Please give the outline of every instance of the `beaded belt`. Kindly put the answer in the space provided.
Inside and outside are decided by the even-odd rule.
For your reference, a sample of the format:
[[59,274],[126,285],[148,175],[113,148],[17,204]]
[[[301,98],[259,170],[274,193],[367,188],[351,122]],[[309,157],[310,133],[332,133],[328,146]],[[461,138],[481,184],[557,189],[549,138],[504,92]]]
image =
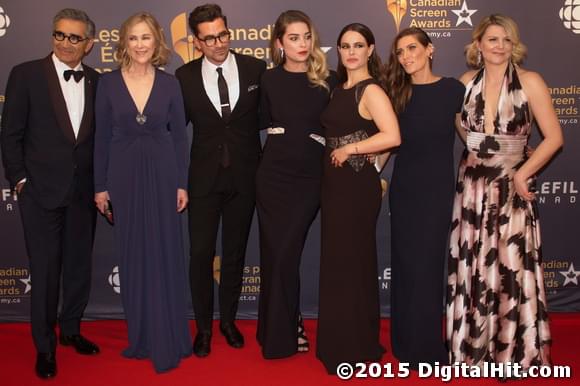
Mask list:
[[477,152],[481,154],[489,154],[508,155],[523,154],[527,141],[527,136],[521,135],[515,135],[495,134],[491,135],[483,133],[468,131],[467,134],[467,147],[470,151]]
[[[336,149],[351,143],[355,143],[363,140],[368,138],[368,133],[364,130],[358,130],[350,134],[344,136],[334,137],[326,137],[326,146],[332,149]],[[360,171],[363,168],[364,164],[367,160],[367,156],[363,154],[359,154],[355,155],[350,155],[347,161],[356,172]]]

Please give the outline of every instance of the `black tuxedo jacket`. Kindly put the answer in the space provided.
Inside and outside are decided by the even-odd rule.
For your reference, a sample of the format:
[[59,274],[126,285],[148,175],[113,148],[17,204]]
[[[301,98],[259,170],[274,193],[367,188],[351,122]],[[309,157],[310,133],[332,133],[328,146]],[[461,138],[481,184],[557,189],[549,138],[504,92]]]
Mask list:
[[202,196],[210,192],[214,184],[222,158],[223,144],[227,144],[230,158],[230,165],[236,190],[243,192],[255,193],[255,175],[261,152],[261,146],[259,134],[259,117],[258,112],[260,78],[266,67],[265,62],[252,57],[231,52],[235,57],[238,69],[240,92],[239,98],[228,120],[224,120],[216,110],[205,91],[201,70],[202,57],[177,68],[176,75],[181,85],[187,119],[193,123],[193,138],[189,176],[189,193],[193,196]]
[[99,73],[83,64],[85,95],[84,111],[78,135],[76,140],[51,55],[43,59],[29,62],[15,66],[9,75],[3,112],[0,137],[3,163],[7,179],[13,188],[22,178],[28,179],[24,187],[40,205],[47,209],[52,209],[65,204],[73,182],[77,184],[76,190],[92,200],[93,192],[94,99]]

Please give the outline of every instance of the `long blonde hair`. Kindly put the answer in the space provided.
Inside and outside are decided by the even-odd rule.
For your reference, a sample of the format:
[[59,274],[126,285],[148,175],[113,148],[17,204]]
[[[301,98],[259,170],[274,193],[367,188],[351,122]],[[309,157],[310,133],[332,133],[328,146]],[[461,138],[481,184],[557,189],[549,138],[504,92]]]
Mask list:
[[151,62],[153,66],[157,67],[165,65],[168,62],[171,52],[166,43],[162,28],[154,16],[147,12],[140,12],[131,16],[122,23],[120,30],[120,38],[115,53],[115,59],[121,68],[127,68],[131,63],[131,58],[127,51],[127,46],[129,30],[138,23],[143,22],[147,24],[152,32],[156,43],[155,50]]
[[513,46],[511,58],[512,63],[519,65],[524,61],[527,53],[527,47],[521,42],[518,27],[515,21],[508,16],[500,14],[493,14],[484,18],[472,32],[472,42],[465,47],[466,62],[471,67],[476,69],[482,67],[483,63],[479,57],[479,51],[477,47],[477,43],[480,42],[487,29],[491,26],[495,25],[503,27],[510,38],[512,42]]
[[283,65],[286,59],[277,48],[276,43],[277,40],[282,41],[282,38],[286,31],[287,26],[293,23],[301,22],[306,24],[312,36],[312,49],[308,61],[307,77],[311,83],[329,90],[326,79],[329,75],[328,66],[325,54],[320,47],[320,41],[319,36],[310,18],[304,12],[297,10],[287,10],[279,15],[275,23],[274,29],[270,41],[270,48],[272,55],[272,59],[275,65]]

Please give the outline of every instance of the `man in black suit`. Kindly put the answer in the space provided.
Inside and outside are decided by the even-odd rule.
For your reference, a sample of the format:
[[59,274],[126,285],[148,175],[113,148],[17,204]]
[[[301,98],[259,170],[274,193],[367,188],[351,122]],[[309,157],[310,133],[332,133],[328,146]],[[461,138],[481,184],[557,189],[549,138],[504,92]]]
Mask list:
[[17,193],[29,260],[32,283],[31,304],[31,320],[33,340],[37,350],[36,374],[43,379],[56,376],[56,335],[55,331],[61,274],[63,289],[62,308],[58,319],[60,327],[60,344],[72,346],[81,354],[97,354],[99,350],[97,346],[80,335],[80,322],[89,297],[91,273],[91,257],[96,214],[93,198],[93,146],[94,128],[93,103],[98,77],[94,70],[82,64],[81,59],[92,49],[95,26],[85,12],[73,9],[62,9],[53,19],[53,51],[48,57],[18,65],[11,70],[7,85],[0,137],[3,163],[7,178]]
[[213,261],[220,218],[222,222],[222,253],[219,288],[220,330],[231,347],[240,348],[244,343],[243,336],[234,324],[240,295],[245,254],[249,232],[255,205],[255,175],[261,152],[258,123],[259,88],[260,78],[266,67],[265,62],[248,56],[237,54],[229,50],[230,34],[227,28],[227,20],[217,4],[207,4],[195,8],[189,17],[189,24],[194,36],[194,43],[204,56],[179,68],[175,73],[181,84],[187,118],[193,125],[193,139],[189,177],[189,224],[191,251],[190,276],[193,304],[197,326],[197,334],[194,341],[194,353],[199,357],[206,357],[210,352],[211,332],[213,313]]

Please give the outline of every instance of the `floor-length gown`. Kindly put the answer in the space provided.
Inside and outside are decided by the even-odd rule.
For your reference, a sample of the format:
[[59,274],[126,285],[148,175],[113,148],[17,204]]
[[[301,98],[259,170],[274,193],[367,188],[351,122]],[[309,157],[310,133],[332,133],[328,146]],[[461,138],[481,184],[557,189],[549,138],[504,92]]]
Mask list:
[[467,131],[467,145],[458,173],[450,246],[447,310],[447,336],[451,361],[481,366],[484,362],[507,363],[519,363],[523,368],[550,363],[550,348],[551,342],[541,262],[541,248],[539,222],[536,201],[524,201],[514,192],[513,175],[526,160],[525,147],[530,133],[532,120],[526,95],[521,87],[516,67],[510,64],[507,68],[499,98],[497,115],[493,122],[494,134],[486,134],[484,130],[484,89],[485,69],[480,70],[468,85],[462,113],[462,125]]
[[187,300],[186,272],[180,215],[177,211],[177,188],[187,189],[187,142],[183,104],[179,84],[173,76],[156,69],[152,90],[141,116],[138,111],[119,70],[102,77],[99,83],[96,105],[97,126],[95,144],[95,187],[97,192],[108,191],[113,205],[115,245],[118,256],[122,300],[128,327],[129,346],[122,352],[128,358],[150,358],[158,372],[176,367],[181,359],[191,354],[192,345],[187,316]]
[[376,237],[376,224],[381,204],[381,187],[379,175],[373,164],[369,163],[364,155],[353,155],[340,167],[335,167],[331,164],[330,155],[333,150],[344,145],[362,140],[379,132],[373,121],[362,118],[358,111],[358,105],[366,87],[375,81],[370,79],[362,81],[347,90],[336,86],[329,104],[321,118],[326,138],[326,150],[324,155],[321,203],[322,244],[320,266],[319,316],[317,334],[317,356],[323,363],[330,374],[335,373],[338,364],[344,362],[379,361],[385,350],[379,343],[380,315]]
[[412,85],[412,97],[398,117],[401,133],[401,144],[397,151],[389,193],[391,228],[391,339],[393,354],[401,362],[409,363],[411,368],[417,368],[419,363],[447,362],[448,354],[445,348],[442,323],[444,299],[445,268],[454,189],[454,170],[453,155],[455,132],[455,115],[461,111],[465,87],[458,81],[452,78],[442,78],[432,83]]
[[296,354],[300,295],[300,263],[306,237],[320,206],[320,185],[324,147],[320,140],[323,135],[320,122],[320,115],[328,102],[331,88],[336,84],[335,75],[331,74],[327,81],[329,89],[312,85],[305,72],[289,72],[280,65],[264,73],[261,83],[261,126],[270,128],[261,162],[256,175],[256,204],[259,222],[261,258],[261,288],[257,337],[265,358],[281,358]]

